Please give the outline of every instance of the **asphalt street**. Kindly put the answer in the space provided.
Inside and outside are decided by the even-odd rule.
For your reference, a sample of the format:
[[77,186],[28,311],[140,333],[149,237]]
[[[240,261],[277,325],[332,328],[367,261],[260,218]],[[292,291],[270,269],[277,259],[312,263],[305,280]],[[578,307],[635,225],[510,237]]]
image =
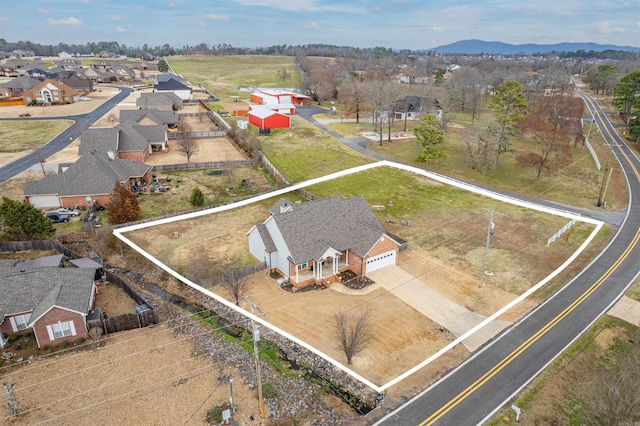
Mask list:
[[120,92],[91,112],[82,115],[50,117],[0,119],[1,120],[38,120],[69,119],[74,120],[74,124],[41,148],[0,168],[0,183],[9,179],[39,163],[40,159],[46,158],[65,148],[75,140],[85,130],[133,92],[132,88],[118,86]]
[[398,409],[381,419],[376,425],[473,425],[486,423],[502,406],[511,404],[518,393],[616,302],[639,274],[637,260],[640,255],[640,216],[637,205],[640,195],[639,173],[640,162],[616,134],[611,124],[595,101],[585,95],[585,101],[594,114],[601,131],[627,174],[631,193],[629,211],[633,213],[624,217],[613,240],[594,261],[555,295],[486,346],[475,353],[463,364],[422,393]]

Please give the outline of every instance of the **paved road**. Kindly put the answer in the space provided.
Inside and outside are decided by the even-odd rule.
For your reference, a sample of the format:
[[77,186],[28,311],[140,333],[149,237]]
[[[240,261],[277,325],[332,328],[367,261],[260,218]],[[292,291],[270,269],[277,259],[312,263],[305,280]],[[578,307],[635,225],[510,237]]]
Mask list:
[[[21,118],[24,120],[38,120],[69,119],[74,120],[74,124],[44,146],[37,150],[0,168],[0,183],[5,181],[39,163],[39,159],[48,157],[65,148],[75,140],[85,130],[133,92],[133,89],[125,87],[118,87],[121,91],[94,110],[86,114],[60,117]],[[17,118],[1,119],[0,120],[17,120]]]
[[595,321],[611,307],[639,274],[638,256],[640,256],[640,216],[638,202],[640,198],[640,162],[626,145],[618,138],[603,112],[593,98],[585,97],[585,101],[592,110],[603,135],[611,145],[614,154],[620,162],[628,178],[631,193],[629,211],[633,213],[625,216],[615,237],[599,257],[556,294],[494,341],[476,353],[467,361],[438,382],[394,412],[384,417],[376,424],[383,425],[472,425],[485,423],[502,407],[510,403],[520,391]]

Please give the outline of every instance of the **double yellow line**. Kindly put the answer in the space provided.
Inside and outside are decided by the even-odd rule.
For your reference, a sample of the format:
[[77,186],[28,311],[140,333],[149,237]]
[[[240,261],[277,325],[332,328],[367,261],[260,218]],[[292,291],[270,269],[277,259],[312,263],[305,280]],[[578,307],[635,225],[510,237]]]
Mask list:
[[[552,320],[519,346],[507,356],[478,379],[437,411],[420,423],[420,426],[432,425],[497,374],[537,341],[562,320],[578,307],[582,302],[599,288],[613,273],[619,266],[629,255],[640,239],[640,230],[639,228],[633,239],[621,255],[607,271],[578,298],[568,306]],[[636,168],[630,160],[626,153],[621,149],[620,151],[624,156],[635,174],[636,178],[640,180],[640,176]],[[605,128],[609,136],[612,137],[611,133]],[[594,107],[594,113],[598,112]]]

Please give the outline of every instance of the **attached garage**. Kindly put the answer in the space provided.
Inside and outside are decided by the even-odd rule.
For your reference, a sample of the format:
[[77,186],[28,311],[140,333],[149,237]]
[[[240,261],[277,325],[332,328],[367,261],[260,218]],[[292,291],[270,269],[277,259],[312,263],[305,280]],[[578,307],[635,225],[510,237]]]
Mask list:
[[31,196],[27,197],[29,203],[31,203],[34,207],[38,208],[42,208],[59,207],[60,203],[59,197],[55,195],[40,195],[36,196]]
[[387,266],[391,266],[396,264],[396,256],[397,252],[394,250],[387,252],[371,258],[366,260],[366,274],[367,274],[385,267]]

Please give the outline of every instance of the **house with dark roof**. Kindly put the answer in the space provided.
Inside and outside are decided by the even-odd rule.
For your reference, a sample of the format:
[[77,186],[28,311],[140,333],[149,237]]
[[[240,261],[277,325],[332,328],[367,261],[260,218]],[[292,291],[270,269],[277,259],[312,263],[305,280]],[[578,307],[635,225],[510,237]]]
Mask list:
[[168,139],[166,127],[162,124],[158,125],[143,125],[139,124],[135,121],[121,121],[120,125],[110,128],[90,128],[81,133],[81,143],[79,149],[79,156],[89,152],[96,151],[106,154],[112,152],[115,157],[119,159],[128,159],[143,162],[153,153],[160,153],[168,150]]
[[192,99],[192,95],[193,91],[192,88],[187,86],[174,78],[170,78],[169,80],[165,81],[160,81],[154,84],[154,92],[159,93],[172,93],[176,95],[183,100],[188,100]]
[[254,226],[247,233],[250,254],[257,260],[265,263],[270,271],[277,271],[291,282],[294,286],[299,287],[315,283],[328,284],[335,282],[337,273],[349,269],[359,276],[365,276],[369,273],[390,265],[395,265],[400,245],[385,232],[363,195],[345,199],[336,196],[302,203],[292,203],[283,199],[276,203],[270,210],[271,215],[262,223]]
[[62,83],[67,85],[80,93],[84,95],[88,94],[94,90],[93,81],[83,75],[74,72],[67,77],[64,77],[57,79]]
[[19,335],[34,332],[38,346],[42,348],[58,345],[63,342],[73,343],[79,338],[87,339],[89,337],[86,322],[87,314],[94,306],[96,290],[94,282],[95,269],[44,267],[31,267],[11,265],[11,261],[0,263],[0,346],[4,346],[7,337],[13,334]]
[[168,111],[148,109],[139,109],[137,110],[120,110],[119,119],[121,123],[129,121],[137,123],[137,124],[146,126],[153,125],[164,125],[169,130],[177,129],[180,120],[178,115],[173,111]]
[[176,111],[183,108],[183,99],[171,92],[142,92],[136,102],[136,107],[139,109],[153,109],[167,111]]
[[61,207],[72,208],[76,205],[108,204],[113,193],[115,183],[117,182],[131,190],[136,186],[140,186],[151,182],[150,167],[141,162],[116,158],[112,153],[94,150],[82,153],[80,158],[74,163],[61,166],[60,172],[56,174],[49,174],[38,180],[29,180],[25,182],[24,196],[27,201],[38,208]]
[[395,102],[393,112],[395,120],[418,120],[425,115],[430,114],[435,115],[439,121],[442,117],[442,107],[435,98],[428,98],[416,96],[406,96],[406,97]]
[[0,96],[14,97],[18,97],[22,96],[25,92],[40,84],[42,82],[35,78],[28,76],[19,76],[9,81],[0,84]]

